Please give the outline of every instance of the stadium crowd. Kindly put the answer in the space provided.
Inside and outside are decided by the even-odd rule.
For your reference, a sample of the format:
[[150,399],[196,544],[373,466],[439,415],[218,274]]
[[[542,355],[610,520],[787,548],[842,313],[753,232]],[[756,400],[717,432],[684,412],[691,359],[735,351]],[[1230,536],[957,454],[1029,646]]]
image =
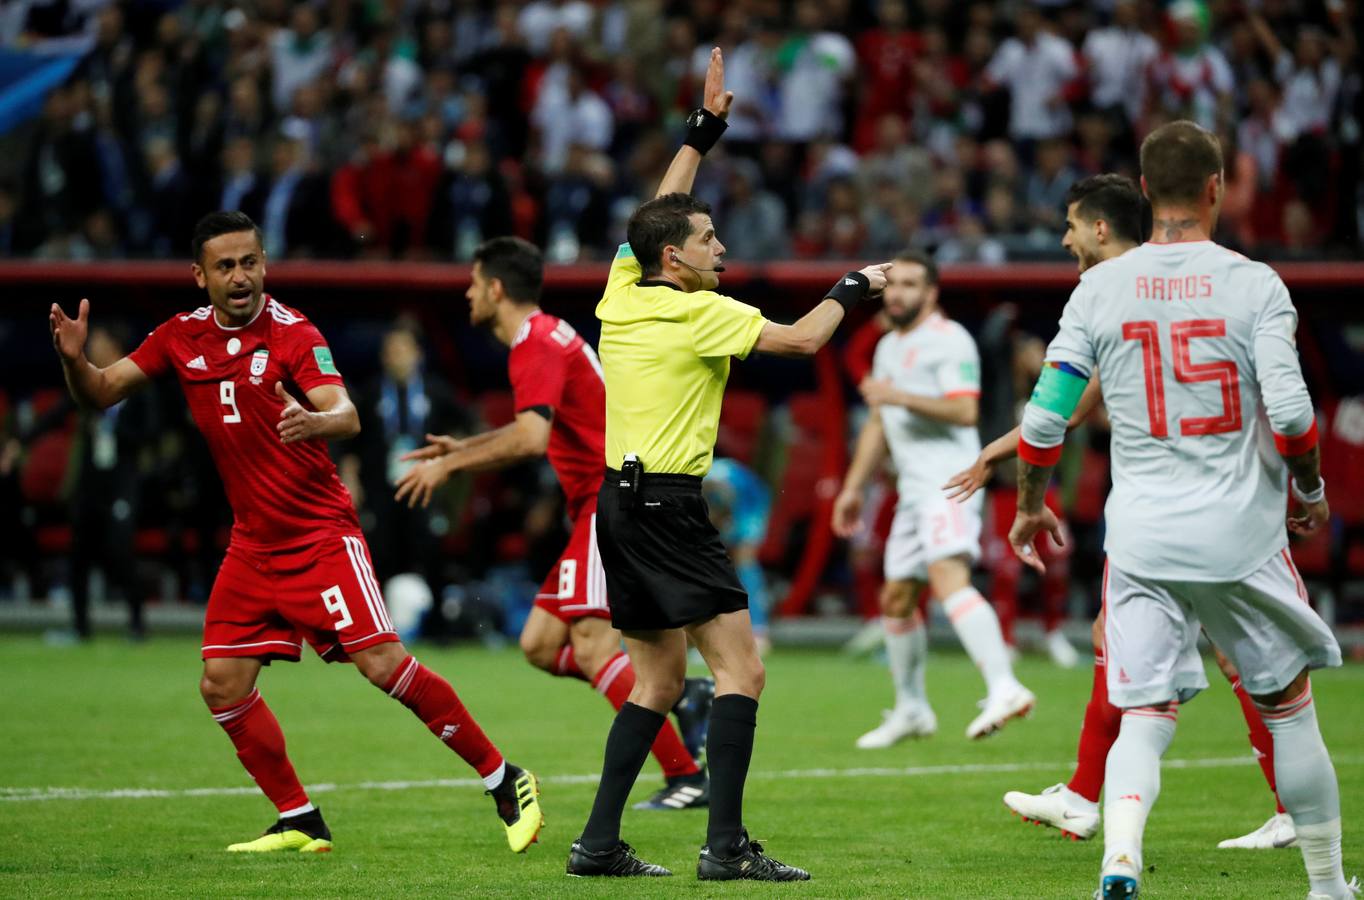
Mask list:
[[553,263],[607,258],[624,233],[624,219],[658,183],[687,111],[694,107],[711,45],[722,47],[736,103],[724,144],[695,187],[725,221],[732,259],[878,258],[911,243],[932,249],[940,262],[996,262],[1054,256],[1066,188],[1081,175],[1108,170],[1134,173],[1136,140],[1159,123],[1187,116],[1218,132],[1229,162],[1220,240],[1272,260],[1358,254],[1361,87],[1355,40],[1359,5],[1351,0],[1104,0],[1092,3],[923,0],[529,0],[316,0],[10,0],[0,12],[0,46],[77,53],[80,64],[34,119],[6,137],[0,163],[0,255],[66,259],[182,256],[189,227],[205,210],[240,207],[262,223],[271,257],[467,260],[483,238],[512,232],[540,243]]

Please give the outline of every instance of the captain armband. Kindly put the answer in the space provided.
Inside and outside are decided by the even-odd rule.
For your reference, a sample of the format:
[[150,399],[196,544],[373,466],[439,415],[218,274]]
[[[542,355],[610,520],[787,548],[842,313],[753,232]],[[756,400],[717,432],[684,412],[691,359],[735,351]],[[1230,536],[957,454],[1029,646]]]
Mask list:
[[1049,361],[1045,363],[1030,399],[1031,403],[1068,421],[1075,411],[1089,379],[1089,375],[1070,363]]

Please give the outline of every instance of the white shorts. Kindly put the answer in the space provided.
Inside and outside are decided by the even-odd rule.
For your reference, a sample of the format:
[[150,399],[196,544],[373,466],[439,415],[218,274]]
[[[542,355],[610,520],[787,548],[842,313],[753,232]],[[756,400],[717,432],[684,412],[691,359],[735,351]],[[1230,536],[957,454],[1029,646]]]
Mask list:
[[884,555],[884,575],[888,581],[927,580],[927,564],[955,556],[964,555],[974,564],[980,557],[981,514],[985,495],[978,493],[963,505],[940,494],[908,500],[902,496],[894,517]]
[[1308,603],[1306,590],[1286,548],[1240,582],[1195,582],[1158,580],[1129,575],[1108,564],[1104,575],[1105,651],[1109,699],[1116,707],[1127,708],[1187,700],[1209,685],[1196,644],[1201,626],[1213,644],[1233,662],[1248,693],[1254,695],[1269,694],[1285,688],[1303,669],[1341,665],[1341,653],[1333,633]]

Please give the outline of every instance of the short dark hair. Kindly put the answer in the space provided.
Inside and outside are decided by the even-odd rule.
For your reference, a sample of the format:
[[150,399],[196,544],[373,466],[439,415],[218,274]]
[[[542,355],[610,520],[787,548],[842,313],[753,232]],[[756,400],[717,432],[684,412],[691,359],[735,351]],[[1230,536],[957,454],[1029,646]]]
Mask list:
[[691,234],[692,228],[690,216],[694,214],[710,215],[712,211],[710,205],[687,194],[678,192],[663,195],[641,205],[631,217],[627,225],[627,239],[645,277],[657,276],[661,271],[661,253],[668,244],[681,246]]
[[902,250],[895,255],[893,261],[918,264],[924,268],[926,275],[927,283],[932,286],[937,286],[939,282],[939,274],[937,265],[932,255],[920,248],[914,247],[909,247]]
[[1100,219],[1108,223],[1118,238],[1138,244],[1142,239],[1143,199],[1137,185],[1127,176],[1111,173],[1104,173],[1083,178],[1072,185],[1066,196],[1066,207],[1076,203],[1076,214],[1090,223]]
[[1209,177],[1223,172],[1223,160],[1220,145],[1215,135],[1191,121],[1179,120],[1165,125],[1151,132],[1142,143],[1140,150],[1140,166],[1148,197],[1153,205],[1197,202]]
[[202,251],[205,243],[221,235],[249,231],[253,231],[258,242],[263,244],[263,237],[260,229],[249,216],[240,211],[215,211],[202,217],[195,225],[192,238],[192,257],[197,262],[202,259]]
[[483,241],[474,252],[473,260],[480,265],[483,277],[500,280],[504,292],[511,300],[521,303],[539,303],[543,284],[543,256],[538,247],[522,238],[510,236],[500,236]]

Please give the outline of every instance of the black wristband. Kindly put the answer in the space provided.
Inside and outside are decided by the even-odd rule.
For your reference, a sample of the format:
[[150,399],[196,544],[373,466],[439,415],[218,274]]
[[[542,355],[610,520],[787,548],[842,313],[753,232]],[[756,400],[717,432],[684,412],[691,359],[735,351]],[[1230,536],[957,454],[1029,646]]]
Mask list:
[[683,143],[694,148],[704,156],[718,141],[728,126],[726,121],[703,108],[699,108],[691,113],[686,120],[687,132]]
[[833,299],[843,306],[845,313],[849,311],[868,294],[870,282],[867,276],[857,271],[851,271],[842,276],[825,295],[825,299]]

